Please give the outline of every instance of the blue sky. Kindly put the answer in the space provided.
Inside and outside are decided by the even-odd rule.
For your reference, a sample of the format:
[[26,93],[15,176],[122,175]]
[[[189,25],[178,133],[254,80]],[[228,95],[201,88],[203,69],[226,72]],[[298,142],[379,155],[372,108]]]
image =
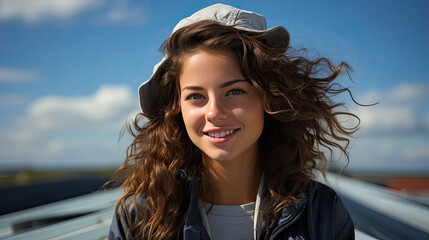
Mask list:
[[[158,48],[179,20],[217,1],[171,1],[93,0],[0,0],[0,169],[19,167],[48,168],[74,168],[119,166],[123,161],[128,138],[118,143],[118,136],[124,121],[138,112],[137,87],[151,75],[153,66],[162,58]],[[345,61],[352,65],[352,82],[343,77],[342,83],[350,88],[360,103],[381,102],[376,107],[364,108],[354,106],[345,96],[338,98],[349,102],[349,110],[359,115],[362,120],[361,130],[352,142],[350,170],[414,171],[429,173],[429,2],[424,0],[400,1],[377,0],[347,1],[241,1],[224,1],[222,2],[263,14],[267,19],[268,27],[283,25],[289,30],[291,37],[291,46],[295,48],[307,48],[309,56],[325,56],[337,63]]]

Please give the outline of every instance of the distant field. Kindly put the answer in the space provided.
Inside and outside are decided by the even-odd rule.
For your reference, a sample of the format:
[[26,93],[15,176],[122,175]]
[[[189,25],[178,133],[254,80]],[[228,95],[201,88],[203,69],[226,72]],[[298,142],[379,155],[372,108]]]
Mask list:
[[64,170],[42,171],[38,171],[27,169],[16,171],[0,171],[0,188],[22,186],[33,184],[37,184],[49,182],[59,181],[69,179],[87,177],[92,177],[110,179],[116,169],[110,168],[105,169],[87,170]]
[[113,169],[91,170],[78,170],[56,171],[33,171],[28,169],[14,172],[2,172],[0,176],[0,202],[0,215],[18,211],[58,201],[79,196],[97,191],[105,191],[104,184],[110,180],[115,170]]

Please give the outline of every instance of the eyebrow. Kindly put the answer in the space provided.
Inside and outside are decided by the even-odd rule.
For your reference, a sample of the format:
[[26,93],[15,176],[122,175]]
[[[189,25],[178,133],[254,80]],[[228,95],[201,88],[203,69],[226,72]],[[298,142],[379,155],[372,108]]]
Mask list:
[[[236,80],[232,80],[222,84],[221,86],[220,84],[220,88],[225,88],[238,82],[247,82],[248,84],[248,80],[242,79],[234,79]],[[197,86],[188,86],[184,87],[181,91],[188,90],[205,90],[201,87]]]

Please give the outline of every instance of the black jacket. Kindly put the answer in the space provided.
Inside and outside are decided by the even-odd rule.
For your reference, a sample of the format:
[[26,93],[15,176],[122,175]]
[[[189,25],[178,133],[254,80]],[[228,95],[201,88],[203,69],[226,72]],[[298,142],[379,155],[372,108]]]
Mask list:
[[[278,220],[272,220],[267,230],[260,237],[261,240],[300,239],[328,240],[335,239],[354,239],[354,226],[352,220],[337,194],[332,189],[327,186],[317,182],[313,182],[313,187],[307,191],[303,191],[299,200],[292,205],[283,209],[281,216]],[[198,206],[198,181],[192,181],[191,188],[191,196],[187,215],[183,231],[184,240],[208,240],[210,239],[202,223],[202,218]],[[131,222],[122,219],[118,222],[114,216],[109,234],[109,240],[123,240]],[[127,209],[132,219],[138,215],[134,206]]]

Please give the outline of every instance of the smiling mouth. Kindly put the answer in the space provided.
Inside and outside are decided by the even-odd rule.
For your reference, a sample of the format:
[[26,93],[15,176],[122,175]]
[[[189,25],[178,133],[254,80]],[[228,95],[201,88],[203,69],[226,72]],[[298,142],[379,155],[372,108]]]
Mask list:
[[240,129],[236,129],[234,130],[230,130],[215,132],[208,132],[210,133],[204,132],[205,136],[206,135],[213,138],[222,138],[227,136],[239,130]]

